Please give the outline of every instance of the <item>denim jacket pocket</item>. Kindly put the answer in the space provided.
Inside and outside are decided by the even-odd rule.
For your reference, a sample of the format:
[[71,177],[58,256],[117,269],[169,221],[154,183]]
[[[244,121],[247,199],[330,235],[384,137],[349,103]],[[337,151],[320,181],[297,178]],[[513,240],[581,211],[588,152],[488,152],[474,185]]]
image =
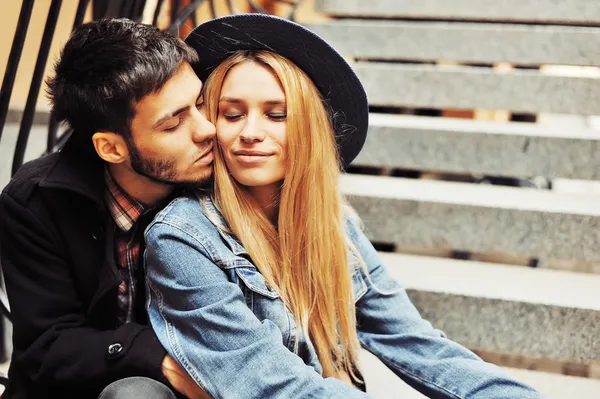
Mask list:
[[246,267],[238,267],[234,269],[239,279],[242,280],[245,286],[252,291],[259,294],[272,299],[276,299],[279,298],[279,294],[274,290],[268,287],[267,286],[264,278],[256,268],[252,266]]

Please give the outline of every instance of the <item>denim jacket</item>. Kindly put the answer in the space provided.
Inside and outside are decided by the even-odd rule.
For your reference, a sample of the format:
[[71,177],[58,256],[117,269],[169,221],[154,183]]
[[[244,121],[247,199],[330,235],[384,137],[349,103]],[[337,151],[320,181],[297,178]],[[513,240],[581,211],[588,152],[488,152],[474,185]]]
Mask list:
[[[214,225],[208,217],[202,204],[197,198],[178,198],[157,215],[145,232],[147,244],[145,258],[147,271],[148,299],[147,307],[151,324],[163,346],[204,390],[215,398],[367,398],[366,394],[334,378],[323,378],[316,352],[309,338],[301,333],[298,344],[298,352],[294,353],[296,326],[295,320],[275,291],[270,289],[238,240]],[[349,256],[356,307],[358,337],[362,346],[374,354],[399,377],[430,398],[526,399],[542,397],[533,389],[505,375],[498,367],[484,362],[470,351],[449,339],[420,316],[402,287],[388,275],[375,249],[352,218],[346,218],[346,232],[366,265],[368,277],[356,256]],[[214,205],[207,199],[207,211],[219,217]]]

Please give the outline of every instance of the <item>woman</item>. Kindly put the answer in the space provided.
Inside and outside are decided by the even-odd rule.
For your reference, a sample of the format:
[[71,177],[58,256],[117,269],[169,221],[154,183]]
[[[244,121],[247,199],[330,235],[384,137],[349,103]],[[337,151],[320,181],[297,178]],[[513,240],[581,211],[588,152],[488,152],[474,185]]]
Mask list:
[[344,203],[336,185],[340,169],[348,165],[360,150],[366,136],[368,108],[364,90],[346,61],[321,39],[295,23],[255,14],[216,19],[197,27],[186,41],[199,51],[201,61],[195,69],[205,83],[204,98],[207,113],[217,130],[214,169],[214,191],[210,194],[178,198],[162,211],[146,231],[150,321],[164,347],[211,396],[225,398],[364,397],[359,371],[358,352],[361,345],[379,357],[396,374],[425,394],[437,398],[538,398],[536,391],[503,375],[500,370],[449,339],[421,318],[402,288],[388,276],[374,248],[359,228],[356,215]]

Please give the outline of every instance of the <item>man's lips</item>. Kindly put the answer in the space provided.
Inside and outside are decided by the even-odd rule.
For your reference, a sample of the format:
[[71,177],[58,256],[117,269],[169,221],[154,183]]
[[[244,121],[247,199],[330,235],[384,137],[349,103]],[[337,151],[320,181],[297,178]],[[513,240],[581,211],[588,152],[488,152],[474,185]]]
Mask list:
[[205,153],[198,158],[195,162],[207,165],[211,162],[212,162],[214,158],[213,151],[213,146],[211,146]]

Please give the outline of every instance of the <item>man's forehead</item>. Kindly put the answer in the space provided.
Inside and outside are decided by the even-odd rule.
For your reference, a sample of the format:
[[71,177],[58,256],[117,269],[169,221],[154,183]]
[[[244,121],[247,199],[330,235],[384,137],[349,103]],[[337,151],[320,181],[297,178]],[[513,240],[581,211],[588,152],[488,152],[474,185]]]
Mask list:
[[194,102],[199,95],[202,89],[202,83],[192,69],[191,74],[179,72],[169,79],[160,89],[145,96],[136,104],[136,113],[152,112],[154,118],[158,118],[164,113],[169,111],[173,112],[182,107],[190,105],[190,102]]
[[151,100],[155,100],[165,98],[175,98],[180,97],[184,98],[198,94],[202,87],[202,83],[189,64],[184,63],[173,76],[168,79],[162,87],[147,96]]

